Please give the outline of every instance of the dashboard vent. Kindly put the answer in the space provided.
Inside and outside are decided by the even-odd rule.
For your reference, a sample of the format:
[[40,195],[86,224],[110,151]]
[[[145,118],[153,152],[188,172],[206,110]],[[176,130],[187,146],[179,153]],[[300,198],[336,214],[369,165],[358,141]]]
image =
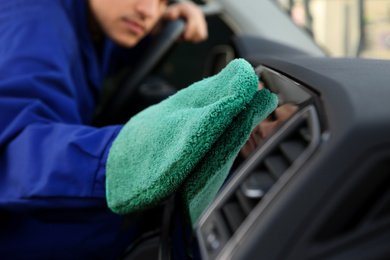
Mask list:
[[[214,259],[231,238],[240,228],[245,223],[246,228],[250,228],[250,224],[247,220],[249,215],[253,214],[258,204],[279,179],[286,176],[286,178],[302,166],[303,162],[311,155],[319,143],[320,129],[316,112],[314,106],[308,106],[301,110],[292,118],[288,121],[256,151],[247,160],[236,173],[234,177],[226,187],[215,202],[215,208],[211,207],[209,215],[205,222],[200,224],[200,233],[205,245],[207,259]],[[219,247],[211,246],[212,243]]]
[[308,117],[304,117],[299,119],[291,128],[287,129],[288,133],[278,141],[274,148],[269,150],[268,152],[254,169],[250,171],[246,178],[231,196],[229,200],[221,207],[221,212],[227,224],[231,236],[236,231],[253,209],[257,205],[272,186],[276,183],[279,178],[283,176],[305,151],[309,146],[312,139],[312,135],[309,129]]

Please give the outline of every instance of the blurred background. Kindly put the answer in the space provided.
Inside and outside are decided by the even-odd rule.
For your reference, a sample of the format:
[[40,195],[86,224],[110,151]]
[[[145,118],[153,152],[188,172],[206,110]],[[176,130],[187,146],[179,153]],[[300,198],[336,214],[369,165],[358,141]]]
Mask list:
[[369,58],[390,59],[390,0],[274,0],[291,18],[296,24],[305,29],[326,52],[331,56],[365,57]]

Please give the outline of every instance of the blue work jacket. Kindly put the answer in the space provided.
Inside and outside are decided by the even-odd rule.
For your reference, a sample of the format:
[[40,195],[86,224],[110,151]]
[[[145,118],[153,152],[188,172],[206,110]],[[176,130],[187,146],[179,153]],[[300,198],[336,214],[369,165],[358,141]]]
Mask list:
[[132,238],[133,230],[124,229],[122,217],[111,212],[107,207],[105,195],[105,166],[110,146],[120,130],[121,125],[96,128],[89,125],[101,94],[101,83],[115,59],[115,45],[107,39],[101,52],[96,51],[87,28],[87,0],[11,0],[0,2],[0,259],[113,259],[123,250]]

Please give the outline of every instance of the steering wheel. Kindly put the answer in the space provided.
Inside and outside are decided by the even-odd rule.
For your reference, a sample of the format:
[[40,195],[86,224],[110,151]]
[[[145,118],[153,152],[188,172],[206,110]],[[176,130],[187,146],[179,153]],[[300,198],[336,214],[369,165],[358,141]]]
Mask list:
[[132,96],[137,90],[141,82],[152,70],[155,66],[174,44],[184,31],[186,24],[185,20],[181,18],[167,22],[157,36],[152,39],[145,51],[144,55],[137,65],[126,77],[121,86],[118,86],[116,90],[105,104],[101,111],[94,120],[94,125],[102,126],[108,124],[117,123],[123,118],[129,103],[129,101]]

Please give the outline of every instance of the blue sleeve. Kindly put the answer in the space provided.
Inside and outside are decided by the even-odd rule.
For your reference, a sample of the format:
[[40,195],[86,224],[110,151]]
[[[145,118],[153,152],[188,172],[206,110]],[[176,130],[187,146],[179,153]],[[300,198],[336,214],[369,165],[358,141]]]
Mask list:
[[84,205],[89,200],[93,201],[100,200],[105,206],[105,164],[110,145],[122,126],[112,126],[97,129],[87,125],[93,114],[99,94],[98,86],[93,86],[91,78],[101,76],[97,70],[93,76],[91,67],[86,66],[85,56],[81,52],[80,44],[66,15],[56,7],[45,12],[41,12],[45,7],[41,8],[37,5],[32,8],[16,12],[0,12],[0,207],[11,209],[20,209],[26,206],[31,207],[71,207],[79,201]]

